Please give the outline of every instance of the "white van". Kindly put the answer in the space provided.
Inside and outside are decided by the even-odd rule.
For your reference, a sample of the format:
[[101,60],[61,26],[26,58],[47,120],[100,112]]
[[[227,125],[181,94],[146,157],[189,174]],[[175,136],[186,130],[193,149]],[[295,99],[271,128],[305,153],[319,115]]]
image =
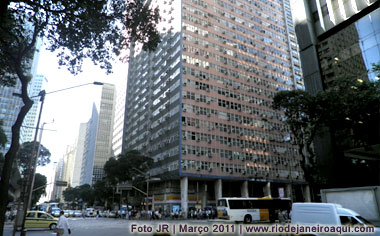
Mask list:
[[[323,225],[328,226],[345,226],[349,225],[354,226],[374,226],[371,223],[362,217],[357,213],[349,209],[343,208],[340,204],[326,203],[293,203],[292,207],[291,220],[292,225],[316,226],[317,225],[321,226]],[[349,234],[350,235],[380,235],[379,228],[375,228],[375,233],[371,233]],[[307,235],[331,235],[331,233],[327,234],[312,232],[308,232]]]
[[94,209],[95,208],[87,208],[86,211],[86,216],[88,217],[92,217],[96,215]]

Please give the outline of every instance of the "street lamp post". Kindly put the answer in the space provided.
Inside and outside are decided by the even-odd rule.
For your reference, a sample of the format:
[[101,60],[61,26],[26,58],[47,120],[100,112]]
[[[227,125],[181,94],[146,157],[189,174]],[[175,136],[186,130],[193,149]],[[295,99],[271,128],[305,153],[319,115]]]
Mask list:
[[[155,181],[159,181],[162,179],[158,178],[152,178],[151,180],[149,173],[145,173],[142,171],[136,168],[132,168],[135,170],[139,172],[145,176],[147,183],[147,190],[145,194],[146,196],[146,202],[145,200],[146,206],[146,214],[148,218],[149,204],[148,206],[149,200],[148,202],[149,192],[149,184],[150,180]],[[143,193],[141,190],[137,190],[139,191]],[[152,201],[153,203],[153,198]]]
[[145,173],[142,171],[136,168],[132,168],[135,170],[139,172],[144,175],[147,181],[147,185],[146,198],[145,205],[146,203],[146,215],[148,216],[149,207],[148,206],[149,187],[149,174]]
[[[32,97],[40,97],[41,104],[35,132],[34,139],[33,147],[31,157],[28,164],[28,170],[27,185],[25,197],[24,201],[23,212],[22,225],[21,234],[22,236],[26,235],[25,226],[25,222],[27,211],[30,208],[31,204],[32,191],[34,182],[35,173],[38,157],[35,152],[39,126],[42,112],[45,98],[45,95],[63,91],[71,89],[88,85],[103,85],[103,83],[102,82],[98,82],[94,81],[96,82],[83,84],[66,88],[49,92],[47,94],[45,90],[40,91],[38,95]],[[40,154],[38,150],[37,155]],[[42,131],[41,134],[42,136]]]
[[[39,137],[39,142],[36,155],[36,159],[34,161],[34,165],[32,166],[33,170],[33,176],[32,174],[31,184],[30,186],[31,190],[29,193],[28,200],[28,204],[29,208],[31,207],[32,193],[34,191],[33,188],[34,188],[35,174],[38,162],[38,158],[40,153],[42,137],[43,132],[44,128],[44,125],[48,123],[44,122],[42,125],[41,130]],[[34,151],[35,152],[36,141],[34,141],[33,146],[33,148],[32,155]],[[33,154],[32,157],[34,156]],[[42,106],[41,107],[42,109]]]

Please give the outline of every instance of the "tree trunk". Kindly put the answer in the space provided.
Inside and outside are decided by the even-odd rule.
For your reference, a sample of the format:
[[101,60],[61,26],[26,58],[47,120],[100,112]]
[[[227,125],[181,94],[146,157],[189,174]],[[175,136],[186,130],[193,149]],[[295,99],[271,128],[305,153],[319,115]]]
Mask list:
[[0,3],[0,20],[1,24],[3,22],[5,17],[6,17],[8,11],[8,7],[10,3],[10,0],[1,0]]
[[3,234],[5,218],[6,208],[8,201],[8,195],[10,176],[11,178],[12,166],[14,161],[18,150],[20,145],[19,143],[20,135],[20,129],[24,119],[28,112],[31,108],[34,102],[28,97],[27,88],[29,83],[27,78],[23,76],[20,69],[18,75],[20,79],[22,86],[21,90],[22,92],[22,97],[24,105],[21,109],[17,117],[16,121],[12,127],[12,132],[11,145],[8,151],[5,155],[5,159],[4,163],[3,170],[0,182],[0,235]]

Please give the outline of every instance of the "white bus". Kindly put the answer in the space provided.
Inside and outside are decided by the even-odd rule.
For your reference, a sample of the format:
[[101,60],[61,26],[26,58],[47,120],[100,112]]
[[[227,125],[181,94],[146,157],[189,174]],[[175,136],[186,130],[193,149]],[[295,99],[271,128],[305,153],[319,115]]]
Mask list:
[[288,217],[291,207],[291,202],[290,198],[219,198],[217,204],[218,218],[236,222],[253,223],[251,222],[260,223],[265,223],[274,222],[279,219],[279,214],[284,214]]

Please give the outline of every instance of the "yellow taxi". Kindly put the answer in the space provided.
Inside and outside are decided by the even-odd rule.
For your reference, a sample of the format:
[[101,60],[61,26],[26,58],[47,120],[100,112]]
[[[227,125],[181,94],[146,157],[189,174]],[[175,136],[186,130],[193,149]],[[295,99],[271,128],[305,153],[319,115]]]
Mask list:
[[26,216],[25,223],[25,228],[48,228],[52,230],[57,228],[58,219],[47,213],[42,211],[28,211]]

